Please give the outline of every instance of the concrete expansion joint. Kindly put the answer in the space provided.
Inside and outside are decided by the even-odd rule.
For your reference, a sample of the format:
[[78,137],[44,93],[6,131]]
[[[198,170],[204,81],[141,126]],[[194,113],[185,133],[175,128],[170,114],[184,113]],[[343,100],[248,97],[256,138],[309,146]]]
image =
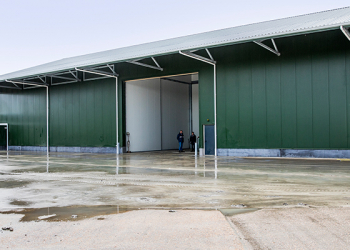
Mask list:
[[243,246],[244,250],[252,250],[254,249],[251,244],[247,241],[243,235],[234,224],[226,215],[225,218],[228,223],[240,241]]

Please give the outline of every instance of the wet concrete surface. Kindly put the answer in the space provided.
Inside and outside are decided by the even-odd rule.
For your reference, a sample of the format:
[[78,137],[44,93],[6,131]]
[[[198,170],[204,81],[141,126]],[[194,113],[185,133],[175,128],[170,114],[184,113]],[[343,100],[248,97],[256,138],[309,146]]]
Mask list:
[[[8,156],[3,150],[0,154],[0,212],[19,210],[31,211],[35,209],[56,209],[60,207],[85,207],[93,211],[96,207],[112,206],[116,209],[107,209],[110,213],[115,213],[117,206],[125,210],[144,209],[247,209],[314,206],[348,206],[350,202],[350,162],[345,160],[289,159],[261,159],[226,157],[195,157],[191,152],[181,153],[173,151],[152,152],[124,154],[117,157],[113,154],[95,154],[51,153],[49,157],[39,152],[10,152]],[[70,214],[78,213],[72,210]]]

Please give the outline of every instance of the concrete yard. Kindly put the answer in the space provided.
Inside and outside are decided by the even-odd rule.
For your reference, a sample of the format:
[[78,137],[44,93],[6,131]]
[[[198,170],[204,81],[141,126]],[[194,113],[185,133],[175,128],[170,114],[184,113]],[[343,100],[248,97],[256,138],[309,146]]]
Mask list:
[[[196,211],[178,211],[170,214],[168,211],[142,210],[140,211],[133,211],[116,215],[100,216],[75,222],[70,221],[66,222],[47,222],[43,221],[37,222],[13,223],[14,231],[1,234],[1,245],[9,247],[11,249],[15,248],[28,249],[55,249],[59,248],[64,249],[108,249],[112,248],[123,249],[240,249],[244,249],[239,237],[236,235],[220,212]],[[19,216],[7,216],[1,215],[0,217],[2,222],[6,220],[9,222],[18,221]]]
[[[29,249],[33,248],[52,249],[62,248],[81,249],[111,248],[122,249],[339,249],[347,249],[350,239],[350,162],[345,159],[290,159],[217,157],[194,157],[193,154],[170,151],[124,154],[119,156],[108,154],[51,153],[49,158],[43,153],[23,152],[12,152],[8,155],[2,151],[0,157],[0,227],[13,227],[14,231],[2,230],[0,234],[0,245],[13,249]],[[49,218],[41,220],[37,217],[48,216]]]

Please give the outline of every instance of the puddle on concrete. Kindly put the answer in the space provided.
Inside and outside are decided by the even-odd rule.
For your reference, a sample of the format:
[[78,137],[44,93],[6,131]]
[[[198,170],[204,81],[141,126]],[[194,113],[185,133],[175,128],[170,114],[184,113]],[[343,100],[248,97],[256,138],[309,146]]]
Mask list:
[[20,200],[14,200],[9,203],[9,204],[17,206],[28,206],[32,204],[31,202]]
[[[118,214],[138,210],[165,210],[171,212],[175,212],[179,210],[197,210],[214,211],[218,209],[205,208],[176,208],[166,207],[156,207],[134,208],[125,206],[109,205],[102,205],[100,206],[79,206],[61,207],[39,208],[27,209],[11,211],[1,212],[0,213],[5,214],[21,214],[25,216],[19,221],[23,222],[34,221],[38,222],[43,221],[53,222],[62,221],[76,221],[94,217],[98,220],[105,220],[104,216],[114,214]],[[231,216],[228,210],[236,210],[235,214],[249,212],[253,212],[259,209],[223,209],[219,209],[225,216]]]
[[[343,161],[272,159],[248,159],[229,157],[195,157],[189,154],[177,154],[170,152],[155,152],[124,154],[117,157],[112,154],[89,154],[51,153],[47,159],[46,155],[34,154],[10,154],[7,158],[0,155],[0,188],[11,188],[9,195],[0,196],[0,210],[14,209],[33,206],[27,205],[22,201],[29,201],[37,207],[58,207],[65,209],[70,206],[80,206],[81,211],[102,209],[102,213],[114,213],[116,208],[109,205],[120,204],[119,212],[123,211],[122,207],[143,207],[147,206],[189,208],[193,209],[207,207],[211,209],[228,208],[236,213],[238,208],[230,208],[234,204],[246,204],[249,209],[256,208],[282,206],[286,203],[293,205],[304,203],[315,205],[325,205],[340,206],[348,204],[350,200],[342,197],[349,197],[350,189],[350,162]],[[33,217],[54,214],[58,215],[49,220],[70,219],[71,215],[77,214],[79,219],[90,214],[100,215],[94,211],[79,215],[79,211],[70,210],[63,216],[60,211],[52,212],[50,208],[50,213],[41,211]],[[245,207],[243,212],[248,211]]]
[[130,174],[147,175],[178,176],[186,175],[194,175],[196,170],[201,177],[215,177],[214,169],[211,167],[209,165],[205,171],[207,173],[202,173],[200,168],[197,170],[192,168],[190,169],[184,169],[186,168],[180,170],[173,166],[169,167],[154,168],[142,167],[134,166],[136,167],[127,167],[121,166],[117,168],[116,166],[105,166],[96,164],[96,165],[89,166],[82,164],[78,163],[74,165],[68,164],[64,164],[50,163],[48,167],[47,165],[41,162],[42,166],[36,166],[34,167],[30,164],[21,164],[23,169],[16,169],[11,172],[16,174],[31,173],[61,173],[78,172],[82,173],[87,172],[99,172],[108,174],[113,175],[128,175]]
[[27,181],[17,180],[16,181],[12,180],[0,180],[0,188],[15,188],[22,187],[26,186],[32,182]]
[[2,212],[4,214],[25,214],[20,221],[24,222],[29,221],[42,221],[38,218],[47,216],[47,219],[41,219],[44,221],[73,221],[80,220],[97,216],[102,216],[106,215],[123,213],[134,210],[138,210],[138,208],[130,208],[123,206],[110,206],[81,206],[59,207],[41,208],[25,209],[16,211],[12,211]]

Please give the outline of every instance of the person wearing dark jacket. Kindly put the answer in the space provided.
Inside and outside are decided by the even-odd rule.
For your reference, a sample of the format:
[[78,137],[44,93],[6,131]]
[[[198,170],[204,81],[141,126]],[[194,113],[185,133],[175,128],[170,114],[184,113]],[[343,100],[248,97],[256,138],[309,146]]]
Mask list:
[[191,151],[192,152],[195,150],[196,136],[194,133],[195,132],[192,132],[190,137]]
[[183,147],[184,137],[183,132],[181,129],[178,135],[177,134],[177,139],[179,143],[179,152],[185,152],[183,151]]

